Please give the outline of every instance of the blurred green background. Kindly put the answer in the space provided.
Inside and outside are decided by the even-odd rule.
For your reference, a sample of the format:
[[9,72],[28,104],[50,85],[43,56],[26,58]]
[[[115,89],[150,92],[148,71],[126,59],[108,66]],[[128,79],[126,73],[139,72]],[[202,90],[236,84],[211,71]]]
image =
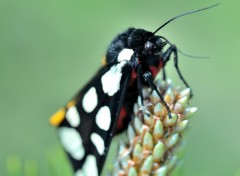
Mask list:
[[[138,27],[153,31],[168,19],[180,13],[214,4],[217,1],[199,1],[157,0],[145,1],[141,0],[129,1],[81,1],[53,0],[49,1],[7,0],[0,0],[0,7],[0,140],[0,175],[6,175],[5,169],[9,166],[8,160],[14,160],[17,155],[23,162],[34,161],[33,165],[38,165],[38,171],[40,175],[46,175],[48,171],[47,157],[55,152],[54,148],[59,145],[55,129],[48,124],[49,117],[81,88],[91,77],[99,67],[106,48],[116,34],[130,27]],[[223,1],[220,6],[210,10],[184,17],[166,26],[159,34],[167,38],[185,52],[196,55],[210,56],[212,59],[192,59],[179,55],[180,68],[193,89],[195,95],[191,105],[197,106],[199,110],[191,122],[192,127],[188,133],[182,168],[182,176],[221,176],[240,175],[240,135],[239,96],[240,84],[239,77],[240,57],[238,52],[240,45],[240,25],[239,21],[240,15],[240,2],[236,0]],[[176,81],[175,85],[182,84],[178,79],[171,61],[167,67],[168,75]],[[59,158],[51,158],[57,162]]]

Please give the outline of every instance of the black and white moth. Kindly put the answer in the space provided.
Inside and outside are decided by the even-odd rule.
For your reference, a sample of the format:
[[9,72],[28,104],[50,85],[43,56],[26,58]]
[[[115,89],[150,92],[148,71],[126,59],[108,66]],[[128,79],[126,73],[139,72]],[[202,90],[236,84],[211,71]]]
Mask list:
[[107,50],[103,66],[99,70],[95,75],[75,97],[51,117],[50,122],[52,125],[57,126],[60,139],[64,149],[68,155],[74,170],[75,176],[97,176],[101,174],[105,159],[114,133],[118,130],[124,129],[127,125],[123,121],[127,122],[132,113],[133,105],[139,95],[143,106],[143,94],[142,90],[143,86],[148,87],[156,91],[168,112],[168,117],[171,118],[171,114],[170,109],[155,85],[153,80],[160,69],[163,73],[164,80],[166,77],[164,69],[172,54],[174,59],[174,65],[179,76],[187,88],[190,87],[183,77],[178,66],[178,50],[176,46],[171,43],[165,38],[156,34],[159,30],[172,21],[177,18],[211,8],[218,4],[197,10],[188,12],[174,17],[166,22],[153,32],[151,32],[141,29],[130,28],[117,36],[111,43]]

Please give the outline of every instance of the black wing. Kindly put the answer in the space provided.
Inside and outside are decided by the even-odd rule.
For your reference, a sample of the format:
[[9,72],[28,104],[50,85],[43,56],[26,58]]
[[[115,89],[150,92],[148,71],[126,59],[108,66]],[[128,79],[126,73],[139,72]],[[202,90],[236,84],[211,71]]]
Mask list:
[[65,108],[56,113],[51,119],[53,123],[57,124],[61,142],[68,155],[76,175],[100,175],[112,137],[119,115],[121,107],[123,103],[126,92],[131,74],[130,75],[131,68],[126,63],[128,62],[121,62],[119,63],[102,67],[93,78],[78,94],[74,99],[67,104]]

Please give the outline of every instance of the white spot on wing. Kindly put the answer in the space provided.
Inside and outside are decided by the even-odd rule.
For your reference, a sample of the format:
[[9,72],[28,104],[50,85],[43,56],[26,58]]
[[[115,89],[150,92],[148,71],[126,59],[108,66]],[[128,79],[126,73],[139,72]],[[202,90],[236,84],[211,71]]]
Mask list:
[[100,135],[99,135],[96,133],[92,133],[91,136],[91,140],[92,142],[95,146],[99,154],[102,155],[104,154],[104,150],[105,146],[104,148],[104,142]]
[[107,106],[103,106],[105,107],[100,108],[98,112],[97,111],[96,119],[96,123],[98,126],[100,128],[106,131],[109,129],[111,121],[111,117],[110,110]]
[[125,60],[129,61],[131,58],[134,52],[132,49],[123,49],[118,55],[117,61],[118,60],[120,62]]
[[82,102],[82,105],[85,111],[89,113],[93,111],[97,105],[98,101],[97,93],[95,88],[93,87],[91,88],[90,88],[88,92],[84,95]]
[[77,160],[81,160],[83,157],[85,153],[84,148],[82,145],[82,140],[80,134],[73,128],[62,127],[58,129],[59,134],[60,138],[60,140],[64,148],[73,158]]
[[76,171],[75,176],[86,176],[82,173],[84,172],[80,169]]
[[112,96],[118,91],[120,87],[120,83],[122,75],[122,67],[125,65],[126,61],[123,61],[118,64],[111,67],[109,71],[104,74],[101,79],[103,91],[110,96]]
[[98,176],[98,171],[97,164],[95,156],[91,155],[88,155],[82,168],[83,169],[79,169],[75,174],[75,176]]
[[76,107],[74,106],[70,107],[67,111],[66,116],[66,118],[71,126],[75,127],[79,126],[80,122],[80,117]]

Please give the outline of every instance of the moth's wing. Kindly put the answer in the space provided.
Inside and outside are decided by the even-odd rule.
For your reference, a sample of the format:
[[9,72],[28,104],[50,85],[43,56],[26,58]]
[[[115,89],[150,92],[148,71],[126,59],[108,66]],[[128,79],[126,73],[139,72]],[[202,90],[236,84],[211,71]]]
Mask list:
[[66,105],[66,107],[57,112],[50,120],[53,124],[57,125],[61,143],[68,155],[76,175],[87,175],[95,176],[100,175],[108,150],[116,124],[125,95],[131,73],[129,74],[130,69],[124,61],[119,63],[108,67],[103,67],[93,78],[78,94],[75,98]]

